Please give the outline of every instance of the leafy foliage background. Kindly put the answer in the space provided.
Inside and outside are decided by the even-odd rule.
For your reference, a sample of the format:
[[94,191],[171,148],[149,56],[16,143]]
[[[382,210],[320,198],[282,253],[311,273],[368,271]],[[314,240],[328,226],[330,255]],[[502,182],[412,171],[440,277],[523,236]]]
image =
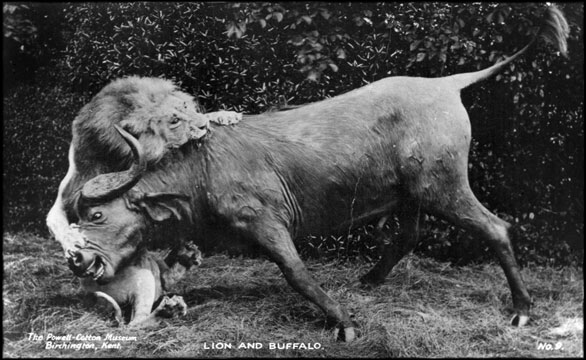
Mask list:
[[[70,125],[78,109],[111,80],[128,75],[159,76],[174,80],[184,90],[197,96],[206,110],[229,109],[253,114],[288,104],[301,104],[331,97],[388,76],[442,76],[484,68],[527,43],[536,30],[545,4],[451,3],[174,3],[143,2],[139,3],[3,4],[4,45],[3,52],[4,76],[3,213],[5,230],[27,230],[49,235],[43,222],[67,168],[67,149],[71,134]],[[584,171],[583,98],[583,3],[560,4],[570,23],[569,59],[562,57],[546,45],[541,45],[497,77],[467,89],[461,93],[471,119],[474,137],[469,166],[471,185],[479,199],[491,210],[516,226],[517,257],[523,262],[559,264],[583,263]],[[491,258],[486,244],[431,217],[421,234],[420,251],[444,260],[463,263]],[[300,250],[308,256],[321,256],[377,258],[377,249],[370,226],[345,237],[309,238]],[[398,225],[390,222],[388,231],[396,231]]]

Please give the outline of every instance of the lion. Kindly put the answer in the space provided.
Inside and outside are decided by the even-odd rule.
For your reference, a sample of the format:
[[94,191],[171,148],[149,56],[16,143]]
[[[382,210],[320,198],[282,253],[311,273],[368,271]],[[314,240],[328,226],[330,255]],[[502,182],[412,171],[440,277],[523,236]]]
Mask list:
[[[84,277],[81,282],[83,289],[86,293],[96,295],[98,303],[103,298],[114,310],[114,317],[119,325],[125,325],[125,319],[128,319],[127,327],[146,327],[158,324],[158,317],[169,317],[186,314],[187,306],[182,297],[178,295],[168,296],[164,294],[193,266],[200,266],[202,258],[201,253],[195,244],[189,243],[181,251],[169,257],[169,251],[163,252],[144,251],[129,265],[123,268],[116,276],[114,280],[106,284],[101,285],[90,277]],[[165,261],[170,259],[174,263],[170,268]],[[156,303],[159,298],[157,307],[153,308]],[[122,309],[128,310],[125,313]]]
[[239,122],[242,118],[242,114],[229,111],[222,111],[203,114],[199,105],[192,96],[179,90],[173,82],[158,78],[144,78],[133,76],[116,80],[106,86],[85,106],[81,110],[73,123],[73,146],[80,151],[85,148],[93,153],[102,149],[110,153],[121,153],[124,157],[132,155],[124,152],[128,149],[113,129],[113,125],[118,125],[137,138],[143,147],[148,163],[154,163],[160,160],[168,149],[177,148],[190,141],[200,139],[208,133],[210,121],[223,125],[227,125]]

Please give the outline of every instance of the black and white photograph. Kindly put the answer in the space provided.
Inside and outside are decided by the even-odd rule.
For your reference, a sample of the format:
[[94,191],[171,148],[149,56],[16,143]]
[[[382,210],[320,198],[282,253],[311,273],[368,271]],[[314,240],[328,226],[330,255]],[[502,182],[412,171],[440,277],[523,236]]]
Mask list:
[[505,2],[3,2],[3,281],[2,358],[462,358],[584,358],[584,294],[584,4],[580,2],[547,3]]

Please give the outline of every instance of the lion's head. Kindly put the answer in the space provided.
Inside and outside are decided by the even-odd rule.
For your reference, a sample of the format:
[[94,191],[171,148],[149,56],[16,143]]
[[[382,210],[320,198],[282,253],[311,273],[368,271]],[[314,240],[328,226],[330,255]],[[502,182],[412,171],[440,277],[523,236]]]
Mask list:
[[202,138],[208,132],[209,120],[199,110],[199,106],[193,97],[179,90],[171,81],[158,78],[127,77],[114,81],[105,87],[80,111],[73,124],[73,141],[77,149],[86,149],[80,152],[92,158],[110,156],[129,157],[128,148],[120,139],[113,125],[118,125],[137,138],[145,151],[146,163],[154,163],[161,159],[168,149],[178,147],[191,140]]

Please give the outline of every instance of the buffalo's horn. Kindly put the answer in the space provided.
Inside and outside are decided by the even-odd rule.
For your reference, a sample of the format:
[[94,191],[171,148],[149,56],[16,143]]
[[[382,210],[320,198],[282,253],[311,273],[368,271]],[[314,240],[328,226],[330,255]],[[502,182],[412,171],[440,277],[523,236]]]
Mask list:
[[109,200],[121,195],[134,186],[139,180],[146,169],[146,159],[143,153],[142,147],[137,139],[117,125],[113,125],[131,148],[134,157],[134,161],[130,169],[124,171],[102,174],[95,177],[84,184],[81,193],[82,197],[88,200]]

